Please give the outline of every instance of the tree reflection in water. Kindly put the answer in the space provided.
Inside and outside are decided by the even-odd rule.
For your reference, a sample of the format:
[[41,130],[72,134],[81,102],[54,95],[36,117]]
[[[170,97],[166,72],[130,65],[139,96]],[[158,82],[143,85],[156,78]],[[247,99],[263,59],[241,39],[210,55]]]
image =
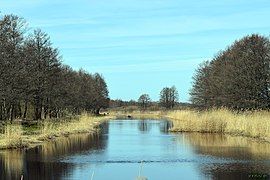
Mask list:
[[[16,179],[20,179],[21,175],[23,175],[24,179],[35,180],[52,179],[56,180],[61,179],[72,169],[73,165],[72,163],[61,162],[59,159],[63,158],[66,156],[91,150],[95,150],[100,151],[106,148],[107,142],[107,136],[102,136],[100,132],[96,134],[88,135],[87,134],[75,135],[71,135],[70,137],[58,139],[57,141],[53,142],[49,142],[43,145],[30,149],[26,150],[22,150],[2,151],[0,154],[0,168],[1,172],[0,179],[11,180]],[[103,126],[103,132],[108,131],[108,125],[105,123]]]
[[[63,179],[67,178],[80,179],[90,178],[91,171],[96,168],[94,179],[105,179],[108,175],[111,179],[113,176],[130,177],[134,174],[133,169],[137,167],[137,163],[141,160],[145,162],[144,171],[147,176],[152,179],[177,179],[180,177],[184,179],[195,179],[199,177],[203,179],[247,179],[249,173],[266,173],[270,174],[270,144],[256,141],[249,138],[236,137],[225,135],[201,133],[168,133],[168,130],[172,125],[170,121],[158,120],[115,120],[104,124],[101,133],[92,135],[83,134],[60,139],[29,150],[0,151],[0,179],[19,179],[23,173],[25,179]],[[164,171],[168,173],[164,175]]]
[[214,134],[206,133],[183,133],[184,138],[180,138],[179,141],[184,141],[192,147],[196,154],[200,154],[206,156],[212,156],[218,159],[220,161],[214,162],[204,163],[200,164],[199,168],[207,177],[211,177],[211,179],[225,180],[232,179],[248,179],[248,175],[251,173],[266,173],[270,174],[270,144],[268,143],[255,141],[254,139],[242,137],[238,137],[227,135]]

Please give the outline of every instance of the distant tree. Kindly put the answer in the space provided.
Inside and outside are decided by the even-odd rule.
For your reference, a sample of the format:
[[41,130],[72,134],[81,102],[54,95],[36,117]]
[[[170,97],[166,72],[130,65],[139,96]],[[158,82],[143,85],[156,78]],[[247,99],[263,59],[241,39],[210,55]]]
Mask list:
[[132,106],[136,106],[137,104],[138,103],[134,100],[132,99],[128,101],[128,105]]
[[177,90],[175,86],[170,87],[172,88],[167,87],[163,88],[160,93],[160,102],[161,106],[162,106],[168,109],[172,108],[178,103],[179,99],[179,95]]
[[125,101],[120,99],[116,99],[114,100],[110,100],[109,105],[110,108],[124,107],[131,106],[137,106],[138,104],[138,102],[134,100]]
[[179,100],[179,95],[177,90],[175,86],[172,86],[170,89],[170,100],[169,98],[170,102],[170,107],[173,108],[176,104],[177,106],[177,104]]
[[143,94],[139,97],[138,102],[140,105],[144,110],[147,109],[148,105],[149,106],[151,99],[149,95],[150,94]]

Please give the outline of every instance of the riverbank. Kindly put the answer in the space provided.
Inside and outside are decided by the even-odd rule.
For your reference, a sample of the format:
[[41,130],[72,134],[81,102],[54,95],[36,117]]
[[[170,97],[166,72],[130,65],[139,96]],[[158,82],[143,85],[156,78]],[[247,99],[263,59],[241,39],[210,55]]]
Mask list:
[[229,134],[239,136],[249,137],[259,139],[265,141],[270,142],[270,112],[265,111],[247,112],[236,113],[226,109],[217,109],[213,110],[204,111],[188,110],[164,111],[110,111],[110,115],[104,116],[93,116],[86,113],[77,118],[66,120],[47,120],[38,122],[37,125],[29,127],[24,127],[18,123],[8,124],[3,128],[3,133],[0,133],[0,149],[5,149],[28,148],[36,146],[48,141],[52,141],[60,137],[68,136],[72,134],[85,133],[94,133],[98,131],[98,126],[106,120],[113,119],[170,119],[173,123],[173,128],[170,129],[171,132],[191,132],[210,133]]
[[128,112],[122,111],[112,112],[113,115],[118,116],[122,115],[127,117],[128,116],[132,118],[159,119],[169,119],[173,121],[173,128],[170,129],[171,132],[189,132],[212,133],[222,133],[240,136],[255,138],[265,141],[270,142],[270,112],[266,111],[259,111],[249,112],[251,111],[237,113],[224,108],[222,109],[215,109],[202,111],[190,110],[163,111],[140,111]]
[[233,112],[227,109],[219,109],[215,110],[211,110],[199,112],[188,110],[170,112],[167,116],[173,120],[174,127],[170,131],[179,132],[190,132],[213,133],[224,133],[233,135],[249,137],[253,138],[257,138],[265,141],[270,142],[270,112],[264,111],[247,112],[243,112],[239,113]]
[[85,133],[96,133],[100,124],[102,124],[105,120],[112,119],[114,116],[93,116],[89,114],[85,113],[77,118],[72,119],[54,120],[44,120],[37,123],[35,126],[25,127],[18,123],[8,124],[4,127],[3,131],[0,135],[0,149],[7,149],[26,148],[30,148],[41,144],[44,142],[56,140],[58,137],[68,136],[72,134]]

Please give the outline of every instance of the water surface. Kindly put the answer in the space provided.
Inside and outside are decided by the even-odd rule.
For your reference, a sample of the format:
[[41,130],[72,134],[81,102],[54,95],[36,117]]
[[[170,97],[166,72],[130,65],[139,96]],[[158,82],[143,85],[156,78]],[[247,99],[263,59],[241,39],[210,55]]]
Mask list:
[[142,161],[142,176],[146,177],[150,180],[168,180],[191,179],[248,179],[248,173],[270,174],[270,144],[256,141],[248,138],[211,134],[187,133],[176,134],[168,133],[168,129],[172,124],[164,120],[113,120],[104,124],[100,133],[93,135],[78,135],[60,139],[29,150],[4,151],[0,151],[0,159],[1,179],[20,179],[21,174],[26,179],[75,179],[79,180],[90,179],[94,171],[94,180],[131,180],[136,178],[139,173],[140,161]]

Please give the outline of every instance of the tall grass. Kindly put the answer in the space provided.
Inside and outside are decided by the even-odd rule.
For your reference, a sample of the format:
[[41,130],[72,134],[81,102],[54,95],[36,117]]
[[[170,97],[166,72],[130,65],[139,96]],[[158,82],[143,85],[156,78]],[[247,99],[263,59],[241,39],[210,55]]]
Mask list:
[[62,136],[67,136],[71,134],[80,133],[93,133],[97,131],[97,126],[106,120],[112,118],[111,116],[104,116],[98,117],[85,113],[84,113],[78,118],[70,119],[66,120],[62,119],[63,120],[46,120],[38,122],[38,127],[33,130],[25,129],[19,124],[9,124],[5,125],[4,133],[0,133],[0,149],[15,148],[27,147],[31,147],[40,144],[44,141],[48,141]]
[[15,148],[25,146],[22,139],[23,131],[21,126],[17,124],[8,124],[4,127],[3,134],[0,135],[0,149],[3,148]]
[[103,122],[103,120],[109,117],[97,117],[84,113],[77,119],[70,120],[52,121],[54,120],[48,121],[44,121],[41,125],[41,132],[39,136],[39,139],[44,138],[49,138],[55,137],[77,133],[88,133],[93,132],[95,131],[97,126]]
[[208,132],[225,133],[263,139],[270,142],[270,112],[265,111],[247,112],[239,113],[233,112],[227,109],[223,108],[224,109],[215,109],[207,111],[198,112],[190,110],[176,111],[171,112],[167,114],[167,117],[172,118],[174,126],[170,131],[179,131]]

